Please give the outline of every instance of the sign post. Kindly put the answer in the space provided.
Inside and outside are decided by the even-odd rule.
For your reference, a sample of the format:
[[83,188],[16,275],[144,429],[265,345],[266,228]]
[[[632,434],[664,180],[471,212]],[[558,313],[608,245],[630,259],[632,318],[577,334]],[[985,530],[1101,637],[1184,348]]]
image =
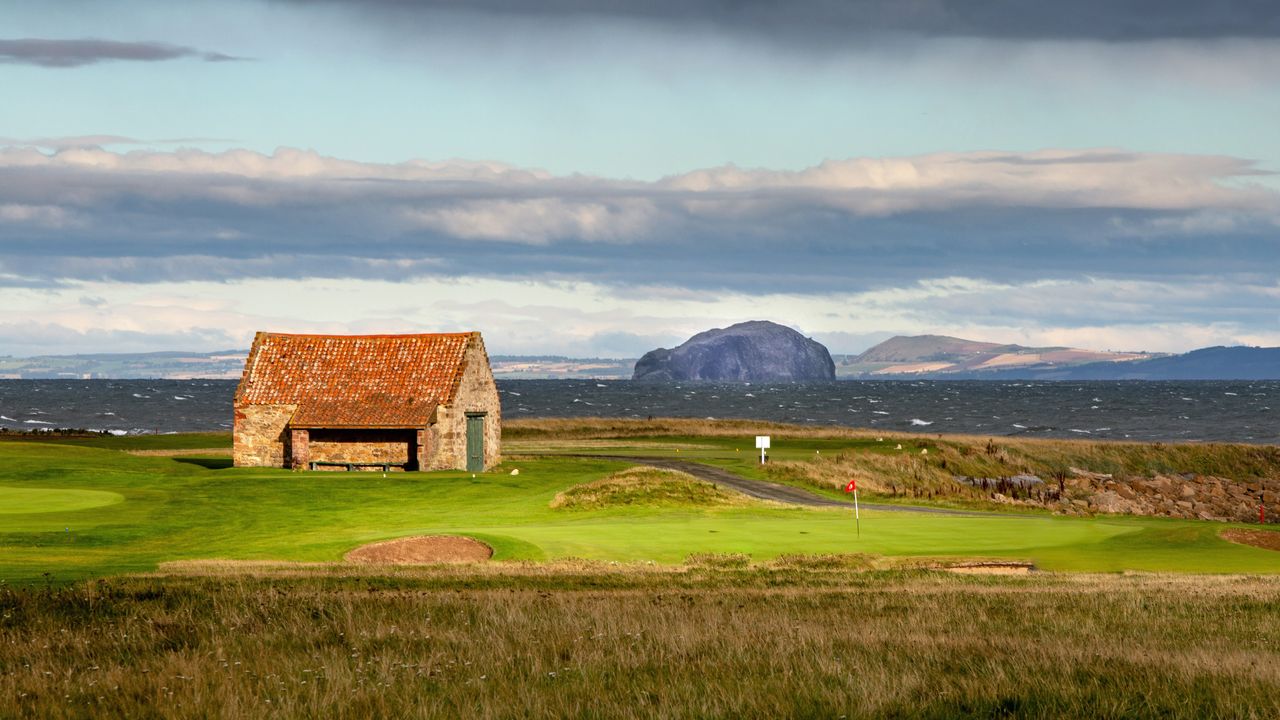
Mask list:
[[766,464],[766,450],[770,448],[770,436],[756,436],[756,447],[760,449],[761,461],[760,459],[761,464]]
[[849,481],[845,488],[845,492],[848,493],[852,492],[854,497],[855,511],[855,517],[857,537],[860,537],[860,516],[857,491],[856,478]]

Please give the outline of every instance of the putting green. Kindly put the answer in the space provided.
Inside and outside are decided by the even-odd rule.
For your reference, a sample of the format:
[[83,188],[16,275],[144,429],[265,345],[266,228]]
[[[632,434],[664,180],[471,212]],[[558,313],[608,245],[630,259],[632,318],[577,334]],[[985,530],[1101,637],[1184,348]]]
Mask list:
[[109,505],[123,502],[124,497],[116,492],[76,489],[36,488],[21,488],[0,486],[0,514],[27,514],[76,511]]

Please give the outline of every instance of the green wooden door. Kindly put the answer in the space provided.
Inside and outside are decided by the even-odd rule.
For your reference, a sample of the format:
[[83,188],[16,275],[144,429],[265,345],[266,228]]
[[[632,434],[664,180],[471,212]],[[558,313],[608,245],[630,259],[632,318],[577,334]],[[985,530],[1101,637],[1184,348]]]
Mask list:
[[467,415],[467,471],[472,472],[483,472],[485,463],[484,434],[484,415]]

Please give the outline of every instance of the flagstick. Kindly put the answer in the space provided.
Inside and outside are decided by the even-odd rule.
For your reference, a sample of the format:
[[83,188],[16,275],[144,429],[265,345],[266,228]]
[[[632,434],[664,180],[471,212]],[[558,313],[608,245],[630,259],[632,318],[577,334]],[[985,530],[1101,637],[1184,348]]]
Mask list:
[[857,529],[857,537],[860,538],[860,517],[858,501],[858,493],[856,487],[854,491],[855,509],[855,517]]

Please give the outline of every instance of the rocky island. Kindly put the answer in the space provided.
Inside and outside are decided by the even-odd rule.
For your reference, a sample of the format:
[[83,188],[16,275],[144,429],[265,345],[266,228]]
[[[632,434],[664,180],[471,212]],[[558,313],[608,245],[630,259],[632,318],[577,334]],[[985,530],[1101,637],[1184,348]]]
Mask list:
[[646,353],[636,364],[632,380],[651,381],[715,381],[784,382],[829,381],[835,379],[835,365],[826,347],[788,327],[767,321],[751,321],[699,333],[674,349],[661,348]]

